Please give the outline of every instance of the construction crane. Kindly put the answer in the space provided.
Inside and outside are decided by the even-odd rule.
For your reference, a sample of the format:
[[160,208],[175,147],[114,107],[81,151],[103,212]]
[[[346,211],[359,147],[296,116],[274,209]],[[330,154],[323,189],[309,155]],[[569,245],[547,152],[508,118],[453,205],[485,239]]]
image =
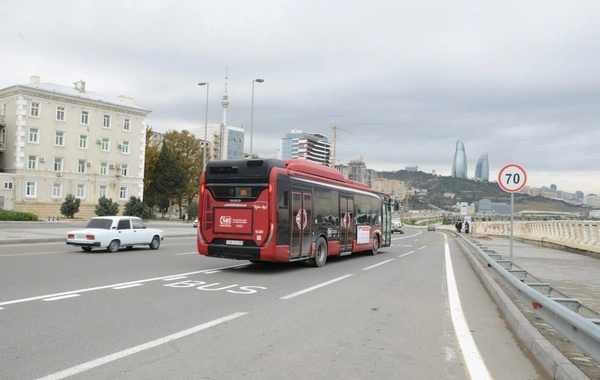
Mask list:
[[331,128],[333,129],[333,167],[335,167],[337,161],[336,160],[337,137],[337,131],[338,129],[349,133],[353,133],[350,131],[345,129],[338,126],[334,124],[331,124]]

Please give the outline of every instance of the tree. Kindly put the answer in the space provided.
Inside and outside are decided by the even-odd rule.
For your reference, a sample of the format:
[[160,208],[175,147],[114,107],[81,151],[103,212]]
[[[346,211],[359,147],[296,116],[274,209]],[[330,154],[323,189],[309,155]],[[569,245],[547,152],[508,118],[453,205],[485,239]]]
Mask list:
[[157,204],[157,194],[153,185],[154,177],[154,173],[160,152],[160,144],[153,143],[152,139],[154,132],[152,128],[148,127],[146,131],[145,142],[144,172],[144,185],[143,200],[153,209]]
[[117,202],[113,202],[112,199],[109,199],[103,196],[104,197],[99,198],[98,203],[95,210],[95,214],[98,216],[114,216],[118,214],[119,210],[119,206]]
[[60,210],[62,215],[68,218],[74,218],[74,215],[79,212],[80,203],[80,199],[76,198],[73,194],[67,194],[65,200],[62,204]]
[[151,208],[138,197],[132,195],[129,200],[125,205],[125,209],[123,214],[127,216],[135,216],[139,217],[143,219],[148,219],[152,213]]
[[188,219],[195,219],[198,215],[198,202],[196,201],[194,201],[190,203],[187,208]]
[[[181,167],[178,164],[170,152],[166,139],[164,140],[154,172],[153,186],[158,196],[165,196],[169,201],[169,207],[171,203],[171,200],[182,193],[187,181],[187,175],[185,170]],[[173,214],[169,212],[169,220]]]
[[168,145],[171,153],[180,167],[185,168],[187,175],[186,183],[182,192],[175,197],[181,213],[185,204],[190,204],[197,199],[199,186],[199,181],[203,168],[202,155],[203,155],[201,141],[187,131],[188,130],[178,131],[172,131],[165,133],[164,140]]

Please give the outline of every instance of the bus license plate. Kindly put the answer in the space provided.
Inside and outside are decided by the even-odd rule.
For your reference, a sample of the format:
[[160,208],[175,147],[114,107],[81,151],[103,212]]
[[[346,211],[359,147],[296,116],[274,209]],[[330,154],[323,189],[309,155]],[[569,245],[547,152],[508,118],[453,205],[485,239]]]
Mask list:
[[229,245],[236,245],[240,246],[243,245],[243,241],[237,240],[226,240],[226,244]]

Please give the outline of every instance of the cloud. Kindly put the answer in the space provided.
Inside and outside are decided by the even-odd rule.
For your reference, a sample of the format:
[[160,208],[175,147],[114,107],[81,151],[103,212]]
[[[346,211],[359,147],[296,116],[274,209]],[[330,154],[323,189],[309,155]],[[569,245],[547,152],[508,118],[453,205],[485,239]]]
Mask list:
[[253,78],[265,78],[265,83],[255,85],[254,150],[264,156],[275,156],[280,139],[293,128],[332,136],[331,123],[352,132],[339,131],[337,155],[344,162],[362,156],[370,169],[399,169],[411,164],[449,176],[456,139],[465,142],[470,176],[474,171],[476,159],[483,153],[489,154],[491,175],[509,162],[523,164],[538,187],[556,182],[560,189],[600,192],[598,169],[600,130],[595,126],[600,98],[600,2],[573,4],[538,0],[492,2],[423,0],[418,2],[379,0],[367,3],[350,0],[316,1],[271,0],[214,2],[175,1],[169,3],[139,0],[88,2],[61,0],[51,3],[9,0],[0,15],[4,56],[0,88],[27,82],[30,75],[40,75],[42,80],[66,85],[83,78],[90,90],[112,96],[127,95],[135,98],[136,104],[153,110],[148,121],[157,130],[192,128],[203,124],[206,90],[196,83],[209,81],[209,121],[220,122],[222,111],[220,103],[225,84],[225,67],[229,66],[229,93],[228,123],[246,127],[249,147],[251,91]]

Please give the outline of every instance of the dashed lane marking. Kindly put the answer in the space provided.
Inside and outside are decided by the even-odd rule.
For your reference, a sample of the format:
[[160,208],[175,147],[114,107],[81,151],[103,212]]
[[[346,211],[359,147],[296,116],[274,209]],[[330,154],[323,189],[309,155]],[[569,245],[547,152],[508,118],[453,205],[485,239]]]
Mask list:
[[395,259],[390,259],[367,267],[362,269],[364,271],[374,268],[387,263],[392,261]]

